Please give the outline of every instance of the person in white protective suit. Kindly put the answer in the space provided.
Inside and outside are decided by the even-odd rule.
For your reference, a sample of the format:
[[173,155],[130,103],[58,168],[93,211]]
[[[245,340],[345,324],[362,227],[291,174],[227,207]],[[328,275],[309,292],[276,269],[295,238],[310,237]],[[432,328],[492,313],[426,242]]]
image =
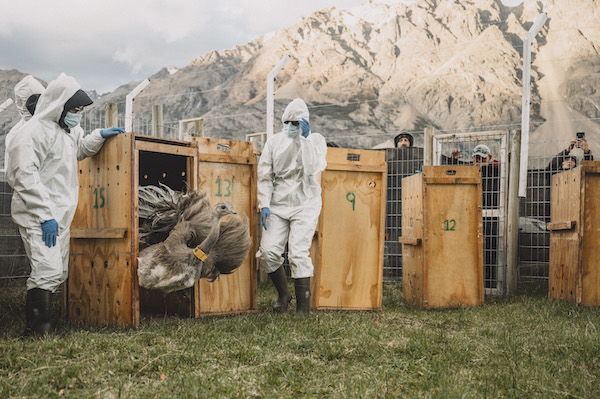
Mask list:
[[10,156],[8,149],[14,137],[18,131],[26,122],[30,120],[34,112],[39,96],[43,93],[44,89],[43,85],[31,75],[26,76],[14,86],[15,100],[15,104],[19,112],[21,118],[14,127],[10,130],[5,139],[5,165],[8,165],[9,156]]
[[68,276],[70,227],[78,201],[78,173],[77,161],[95,154],[102,146],[106,138],[125,132],[122,128],[99,129],[84,137],[84,131],[79,125],[83,108],[93,103],[74,78],[62,74],[50,83],[39,99],[33,117],[22,126],[11,142],[8,149],[10,156],[7,168],[7,180],[14,189],[11,206],[12,219],[18,226],[32,270],[27,282],[26,317],[26,328],[23,335],[33,335],[49,333],[51,327],[50,296]]
[[286,108],[282,116],[283,130],[270,138],[266,143],[258,165],[258,201],[264,229],[260,246],[257,256],[261,258],[272,281],[278,292],[278,298],[273,308],[274,312],[286,312],[292,296],[288,290],[282,255],[288,242],[288,258],[290,263],[291,275],[294,280],[297,304],[296,315],[310,314],[310,278],[313,274],[313,265],[309,256],[309,251],[321,208],[321,188],[315,176],[325,169],[327,146],[324,137],[318,133],[311,133],[308,108],[302,99],[296,98]]

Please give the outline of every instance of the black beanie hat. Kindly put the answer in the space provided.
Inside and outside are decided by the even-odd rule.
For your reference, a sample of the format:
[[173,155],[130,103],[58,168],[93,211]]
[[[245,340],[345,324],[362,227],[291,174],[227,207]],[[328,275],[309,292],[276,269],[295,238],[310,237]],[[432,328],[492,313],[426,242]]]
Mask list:
[[394,139],[394,147],[397,147],[397,145],[400,139],[404,137],[408,139],[412,148],[413,144],[413,138],[411,134],[403,132],[403,133],[398,134]]

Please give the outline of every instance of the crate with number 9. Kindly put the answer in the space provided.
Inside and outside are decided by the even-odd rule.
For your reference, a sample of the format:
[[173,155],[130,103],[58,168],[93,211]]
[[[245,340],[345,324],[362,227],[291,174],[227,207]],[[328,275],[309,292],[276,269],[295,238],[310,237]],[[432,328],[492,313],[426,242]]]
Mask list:
[[402,179],[402,236],[398,241],[403,244],[403,292],[406,302],[420,308],[433,308],[482,305],[484,300],[483,276],[482,192],[481,175],[478,166],[424,166],[422,172]]
[[386,185],[387,166],[385,160],[385,153],[381,151],[327,148],[327,168],[321,175],[322,198],[323,204],[311,251],[311,257],[315,266],[314,275],[311,281],[311,306],[312,310],[327,309],[356,310],[379,310],[381,306],[383,275],[383,263]]

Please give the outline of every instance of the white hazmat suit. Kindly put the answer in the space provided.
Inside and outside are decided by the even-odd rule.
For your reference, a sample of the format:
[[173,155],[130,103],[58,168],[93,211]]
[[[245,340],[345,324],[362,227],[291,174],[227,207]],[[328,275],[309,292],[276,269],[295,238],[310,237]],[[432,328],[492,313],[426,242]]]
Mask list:
[[45,91],[43,85],[31,75],[28,75],[16,84],[14,89],[15,95],[15,104],[19,112],[21,118],[14,127],[10,130],[5,139],[5,165],[8,165],[9,155],[10,155],[8,149],[14,137],[22,126],[31,119],[32,115],[26,106],[28,98],[35,94],[41,94]]
[[[263,261],[269,274],[282,267],[286,241],[288,245],[288,255],[292,278],[296,279],[312,277],[314,268],[309,256],[309,252],[322,204],[320,186],[316,179],[316,175],[325,169],[327,148],[325,138],[320,133],[310,133],[306,138],[299,134],[292,138],[281,131],[271,137],[266,143],[257,168],[258,176],[258,204],[260,209],[270,208],[270,216],[266,231],[264,230],[258,255]],[[291,121],[299,121],[304,117],[307,121],[309,117],[308,108],[303,100],[295,99],[287,107],[282,116],[282,122]]]
[[[58,78],[50,83],[39,99],[34,116],[20,128],[7,149],[11,153],[7,167],[7,180],[14,190],[11,206],[12,219],[18,226],[33,270],[27,282],[27,290],[37,288],[55,292],[59,285],[66,280],[68,273],[70,226],[77,206],[79,190],[77,161],[95,154],[102,146],[105,140],[101,135],[99,129],[84,137],[83,129],[78,125],[68,132],[58,125],[66,103],[80,88],[79,84],[71,77],[61,74]],[[54,219],[58,222],[58,235],[56,245],[49,248],[42,239],[41,223]]]

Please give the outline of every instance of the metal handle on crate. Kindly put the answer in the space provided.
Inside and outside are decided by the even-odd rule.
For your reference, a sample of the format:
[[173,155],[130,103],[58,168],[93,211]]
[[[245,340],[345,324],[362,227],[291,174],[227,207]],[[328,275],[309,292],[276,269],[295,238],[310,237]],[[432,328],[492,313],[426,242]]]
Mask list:
[[453,170],[446,170],[446,174],[449,175],[453,176],[457,174],[457,171],[452,169]]
[[573,230],[577,222],[573,221],[563,221],[561,222],[548,222],[546,226],[547,230],[552,231],[566,231]]
[[420,244],[421,240],[420,238],[412,237],[399,237],[398,240],[398,242],[402,244],[409,245],[417,246]]

